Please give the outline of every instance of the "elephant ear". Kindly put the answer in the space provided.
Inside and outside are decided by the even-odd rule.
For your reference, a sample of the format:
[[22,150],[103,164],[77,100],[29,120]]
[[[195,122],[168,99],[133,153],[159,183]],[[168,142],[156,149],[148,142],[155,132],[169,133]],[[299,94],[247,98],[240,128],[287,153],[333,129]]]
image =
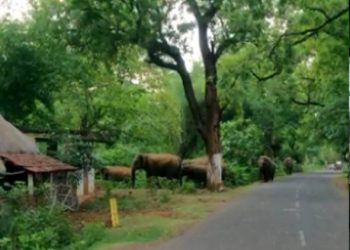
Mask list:
[[143,161],[144,157],[142,154],[138,154],[134,159],[132,165],[133,168],[137,168],[136,169],[141,167],[142,165],[143,167],[144,159]]

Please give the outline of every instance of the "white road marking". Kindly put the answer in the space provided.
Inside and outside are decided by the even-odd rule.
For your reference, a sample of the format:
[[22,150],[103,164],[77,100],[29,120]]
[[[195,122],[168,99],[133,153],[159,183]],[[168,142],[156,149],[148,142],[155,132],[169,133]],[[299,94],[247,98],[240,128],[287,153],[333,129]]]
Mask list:
[[299,234],[301,245],[302,247],[306,247],[305,235],[304,234],[302,230],[299,230]]
[[295,203],[295,207],[298,208],[300,207],[300,203],[298,201]]

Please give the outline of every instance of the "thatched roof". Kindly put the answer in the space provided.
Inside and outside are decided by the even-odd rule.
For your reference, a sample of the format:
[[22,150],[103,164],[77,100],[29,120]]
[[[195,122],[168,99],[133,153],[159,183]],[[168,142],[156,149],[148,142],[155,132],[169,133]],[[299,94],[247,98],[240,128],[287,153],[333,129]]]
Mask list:
[[34,139],[32,139],[24,134],[11,124],[8,122],[0,115],[0,153],[29,153],[34,154],[38,153],[38,150],[35,144],[35,143]]

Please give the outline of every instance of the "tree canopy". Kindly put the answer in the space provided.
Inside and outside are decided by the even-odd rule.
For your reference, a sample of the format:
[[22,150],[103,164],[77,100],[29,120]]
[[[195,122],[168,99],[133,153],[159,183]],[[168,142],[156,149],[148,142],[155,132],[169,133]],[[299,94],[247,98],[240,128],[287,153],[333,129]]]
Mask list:
[[[213,155],[222,151],[224,158],[248,166],[254,165],[258,155],[267,154],[281,159],[291,154],[301,162],[307,157],[317,157],[326,146],[343,155],[347,152],[348,133],[347,102],[348,60],[344,55],[348,49],[348,6],[344,0],[320,1],[314,4],[303,1],[227,1],[221,0],[203,1],[197,0],[175,1],[171,0],[157,1],[74,1],[32,1],[33,9],[25,22],[2,19],[0,26],[0,112],[9,120],[21,127],[66,131],[76,130],[81,134],[98,132],[110,141],[108,145],[95,144],[93,152],[104,164],[118,162],[129,163],[135,154],[142,151],[155,152],[172,152],[188,157],[209,153]],[[191,45],[192,32],[198,32],[200,58],[193,58],[192,62],[185,61],[194,49]]]

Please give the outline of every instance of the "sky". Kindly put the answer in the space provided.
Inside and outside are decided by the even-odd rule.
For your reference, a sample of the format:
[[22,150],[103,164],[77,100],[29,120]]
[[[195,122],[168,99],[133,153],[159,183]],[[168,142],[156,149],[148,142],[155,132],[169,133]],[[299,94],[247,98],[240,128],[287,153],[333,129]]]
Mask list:
[[23,17],[29,12],[30,8],[29,1],[27,0],[0,0],[0,18],[3,17],[8,14],[11,18],[12,19],[19,20],[23,20]]
[[[29,12],[31,8],[28,0],[0,0],[0,19],[7,15],[12,19],[22,21]],[[193,52],[184,54],[184,59],[188,70],[192,70],[193,65],[194,61],[200,60],[200,55],[198,35],[198,29],[195,27],[194,31],[188,34],[189,38],[190,46]],[[180,10],[176,10],[174,14],[178,15],[186,21],[193,21],[194,17],[189,13]]]

